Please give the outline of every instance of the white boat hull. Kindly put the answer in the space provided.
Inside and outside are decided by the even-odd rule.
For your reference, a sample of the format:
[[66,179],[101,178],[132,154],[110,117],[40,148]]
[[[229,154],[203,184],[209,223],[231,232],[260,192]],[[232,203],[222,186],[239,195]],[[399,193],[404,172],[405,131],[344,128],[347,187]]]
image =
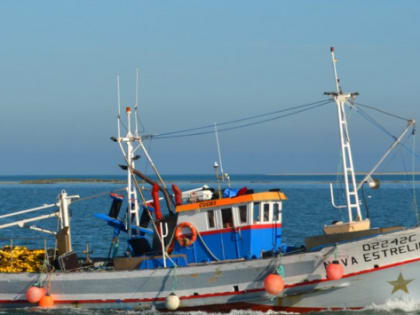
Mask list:
[[[412,228],[334,246],[326,247],[318,251],[297,253],[274,258],[234,261],[165,269],[120,271],[57,272],[48,274],[49,290],[55,301],[55,307],[118,308],[150,308],[165,309],[166,297],[173,292],[181,299],[180,309],[189,310],[203,310],[228,311],[232,309],[285,310],[301,312],[328,309],[360,309],[374,304],[379,305],[394,299],[408,298],[420,302],[420,282],[417,277],[420,266],[420,228]],[[29,306],[25,296],[26,290],[40,279],[44,279],[47,275],[35,273],[3,273],[0,277],[0,301],[3,307]],[[264,291],[264,279],[270,273],[275,272],[279,265],[284,266],[286,287],[280,296],[272,296]],[[330,280],[326,279],[325,264],[337,259],[344,267],[344,277],[339,280]]]

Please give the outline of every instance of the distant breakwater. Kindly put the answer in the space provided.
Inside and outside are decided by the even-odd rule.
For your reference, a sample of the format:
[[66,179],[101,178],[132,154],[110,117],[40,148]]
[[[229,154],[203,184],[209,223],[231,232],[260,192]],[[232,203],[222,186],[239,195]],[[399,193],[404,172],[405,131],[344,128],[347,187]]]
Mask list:
[[31,179],[23,180],[18,183],[23,184],[47,184],[66,183],[110,183],[123,184],[126,182],[125,181],[117,179],[108,179],[88,178],[54,178],[50,179]]

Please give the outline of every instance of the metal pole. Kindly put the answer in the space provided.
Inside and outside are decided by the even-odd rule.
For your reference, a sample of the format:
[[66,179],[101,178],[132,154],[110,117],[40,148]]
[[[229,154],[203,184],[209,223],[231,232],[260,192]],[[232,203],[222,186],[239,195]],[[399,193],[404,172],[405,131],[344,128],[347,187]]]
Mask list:
[[0,216],[0,220],[1,219],[22,214],[31,212],[45,209],[57,206],[57,204],[47,204],[49,205],[45,205],[29,209],[16,212]]
[[121,136],[120,129],[121,110],[120,97],[120,77],[118,73],[117,78],[117,97],[118,111],[117,124],[118,134],[118,138],[122,137]]
[[415,120],[409,120],[408,123],[407,127],[405,129],[395,141],[394,141],[381,158],[375,165],[372,169],[362,180],[357,187],[358,191],[367,180],[376,170],[385,159],[391,152],[394,148],[402,139],[406,134],[410,128],[412,126],[415,124]]

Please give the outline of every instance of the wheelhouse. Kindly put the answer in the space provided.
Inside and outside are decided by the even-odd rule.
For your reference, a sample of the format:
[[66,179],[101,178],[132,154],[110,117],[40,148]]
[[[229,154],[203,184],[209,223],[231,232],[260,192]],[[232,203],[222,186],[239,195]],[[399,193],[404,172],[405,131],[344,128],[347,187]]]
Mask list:
[[[284,193],[278,190],[274,191],[246,194],[230,198],[200,200],[177,206],[176,211],[178,215],[177,224],[190,223],[190,228],[180,231],[176,240],[173,253],[186,255],[189,263],[206,261],[245,258],[245,259],[258,258],[278,252],[281,246],[282,202],[287,199]],[[185,242],[180,239],[184,237],[194,238],[194,242],[185,247]]]

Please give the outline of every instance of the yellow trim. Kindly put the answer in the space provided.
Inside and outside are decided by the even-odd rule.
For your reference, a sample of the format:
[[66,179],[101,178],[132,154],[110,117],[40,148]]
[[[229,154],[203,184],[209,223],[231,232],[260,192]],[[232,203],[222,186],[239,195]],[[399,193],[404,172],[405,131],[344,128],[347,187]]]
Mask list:
[[262,192],[258,193],[243,195],[238,197],[230,198],[216,199],[181,205],[176,207],[176,212],[180,212],[196,210],[204,209],[209,208],[215,208],[225,206],[233,205],[241,203],[245,203],[254,201],[256,202],[261,201],[265,201],[274,200],[272,201],[281,200],[287,200],[286,195],[282,192]]

